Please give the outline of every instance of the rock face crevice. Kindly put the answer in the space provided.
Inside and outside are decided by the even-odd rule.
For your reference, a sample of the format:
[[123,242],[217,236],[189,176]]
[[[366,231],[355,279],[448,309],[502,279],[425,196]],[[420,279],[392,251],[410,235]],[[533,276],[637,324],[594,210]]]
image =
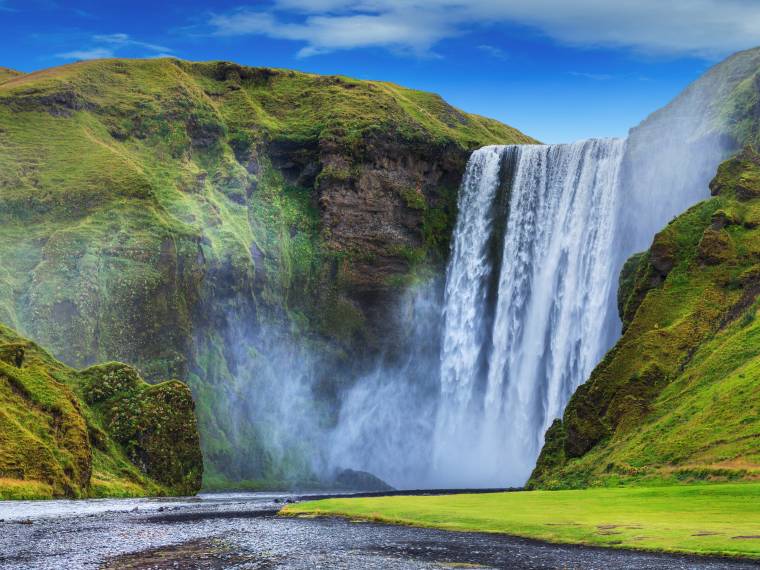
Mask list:
[[394,337],[388,317],[401,289],[417,266],[428,263],[441,270],[445,262],[451,229],[456,215],[455,196],[469,153],[455,144],[427,145],[418,143],[400,144],[390,136],[382,137],[374,136],[361,143],[357,158],[341,153],[342,149],[329,142],[321,146],[321,172],[315,189],[320,213],[321,234],[326,249],[335,254],[348,257],[352,262],[341,271],[342,285],[348,300],[365,315],[367,326],[367,340]]

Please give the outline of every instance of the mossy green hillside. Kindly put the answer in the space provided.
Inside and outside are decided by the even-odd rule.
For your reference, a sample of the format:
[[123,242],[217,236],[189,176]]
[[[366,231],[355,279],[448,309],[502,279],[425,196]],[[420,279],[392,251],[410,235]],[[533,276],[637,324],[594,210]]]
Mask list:
[[[726,144],[735,150],[745,145],[758,146],[760,133],[757,119],[760,100],[760,47],[735,53],[712,67],[684,90],[669,104],[653,113],[640,125],[632,130],[633,139],[637,138],[639,130],[652,130],[652,138],[646,137],[640,142],[644,145],[666,140],[674,136],[682,137],[680,142],[685,148],[701,139],[716,147]],[[701,152],[713,152],[707,147],[702,147]],[[647,148],[641,146],[642,153]]]
[[1,82],[23,75],[23,73],[15,70],[3,67],[0,67],[0,82]]
[[592,489],[568,491],[537,491],[488,494],[436,496],[401,496],[351,499],[347,498],[301,503],[285,507],[280,514],[293,516],[336,515],[362,520],[464,531],[502,533],[554,542],[673,552],[760,558],[760,544],[757,537],[760,532],[760,483],[697,485],[645,488]]
[[744,144],[760,147],[760,124],[757,119],[760,108],[760,49],[755,48],[735,55],[726,61],[721,75],[725,78],[731,78],[726,82],[731,88],[731,94],[723,100],[717,110],[717,117],[716,122],[723,125],[730,133],[734,139]]
[[0,499],[161,495],[167,494],[182,495],[194,494],[200,488],[202,463],[192,398],[186,386],[176,380],[152,386],[144,382],[131,367],[117,363],[105,364],[78,371],[65,366],[36,345],[0,324]]
[[760,275],[760,155],[750,148],[722,164],[710,186],[714,197],[687,210],[656,236],[649,251],[632,257],[623,270],[619,295],[619,305],[624,326],[624,335],[572,397],[561,420],[557,420],[546,434],[546,443],[528,485],[547,488],[599,485],[688,482],[702,480],[752,480],[760,476],[760,322],[757,318]]
[[78,368],[113,359],[135,365],[149,382],[173,376],[188,381],[197,397],[200,427],[210,475],[261,480],[276,478],[257,435],[231,423],[229,398],[238,399],[238,345],[243,337],[264,367],[265,352],[255,339],[260,324],[290,332],[298,341],[315,347],[329,360],[360,362],[362,351],[373,351],[394,335],[385,312],[404,286],[443,262],[456,213],[456,190],[470,151],[485,144],[533,142],[530,138],[501,123],[459,111],[435,95],[380,82],[242,66],[224,62],[194,63],[172,59],[88,61],[13,77],[0,82],[0,318]]

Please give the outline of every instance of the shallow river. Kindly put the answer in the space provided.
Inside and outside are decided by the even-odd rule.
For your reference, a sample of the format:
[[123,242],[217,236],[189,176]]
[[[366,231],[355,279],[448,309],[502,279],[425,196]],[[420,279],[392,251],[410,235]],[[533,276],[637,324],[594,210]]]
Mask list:
[[300,498],[292,495],[268,493],[234,493],[226,494],[207,494],[185,499],[141,499],[25,502],[0,502],[0,569],[77,569],[81,568],[182,569],[314,569],[318,568],[355,569],[499,568],[530,569],[579,568],[588,569],[731,569],[760,567],[748,562],[668,556],[548,544],[509,537],[471,533],[466,534],[327,519],[294,519],[275,516],[283,502]]

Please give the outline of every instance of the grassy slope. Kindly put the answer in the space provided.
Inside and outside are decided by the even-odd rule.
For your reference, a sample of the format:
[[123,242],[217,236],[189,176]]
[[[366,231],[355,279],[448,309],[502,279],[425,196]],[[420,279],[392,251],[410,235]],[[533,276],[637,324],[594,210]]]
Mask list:
[[177,381],[152,386],[143,382],[131,368],[114,362],[78,372],[62,364],[36,345],[0,324],[0,499],[126,496],[185,494],[196,492],[200,482],[201,458],[190,396],[186,387]]
[[407,496],[349,499],[334,499],[290,505],[280,512],[285,515],[338,515],[360,519],[462,531],[496,532],[556,542],[704,554],[716,554],[760,558],[760,484],[725,484],[646,488],[599,489],[576,491],[543,491],[447,496]]
[[[243,314],[251,321],[264,315],[287,316],[287,327],[317,331],[341,342],[362,326],[362,315],[336,291],[351,268],[351,255],[367,256],[366,252],[326,251],[314,189],[289,184],[261,150],[274,140],[280,148],[291,149],[297,162],[302,149],[328,142],[356,162],[361,162],[363,140],[376,135],[391,136],[399,145],[412,140],[419,146],[451,145],[468,150],[488,143],[533,142],[528,137],[501,123],[461,112],[437,96],[388,84],[260,68],[246,68],[223,62],[197,63],[163,60],[107,60],[82,62],[20,76],[0,83],[0,320],[24,332],[78,368],[103,360],[121,360],[137,366],[148,380],[172,377],[187,379],[196,394],[205,452],[212,465],[231,465],[237,457],[254,457],[258,450],[234,451],[249,435],[225,423],[228,411],[217,396],[233,380],[224,337],[214,331],[199,332],[197,309],[203,303],[213,304],[221,314]],[[422,203],[426,247],[444,252],[454,213]],[[323,172],[324,177],[351,177],[350,162],[346,172]],[[220,277],[209,280],[212,269]]]
[[760,475],[760,321],[757,317],[760,277],[760,156],[749,150],[723,164],[711,186],[716,197],[698,204],[677,218],[656,236],[649,252],[634,257],[623,276],[620,303],[626,328],[622,337],[571,399],[561,422],[557,421],[547,433],[547,442],[529,484],[539,487],[565,487],[702,480],[757,479]]
[[3,67],[0,67],[0,83],[13,78],[23,75],[23,73],[15,70]]
[[760,108],[760,48],[755,48],[734,54],[720,65],[715,68],[716,81],[722,88],[715,100],[720,102],[719,106],[709,111],[717,117],[714,122],[730,133],[734,140],[738,141],[743,145],[753,145],[756,149],[760,144],[760,123],[757,119]]

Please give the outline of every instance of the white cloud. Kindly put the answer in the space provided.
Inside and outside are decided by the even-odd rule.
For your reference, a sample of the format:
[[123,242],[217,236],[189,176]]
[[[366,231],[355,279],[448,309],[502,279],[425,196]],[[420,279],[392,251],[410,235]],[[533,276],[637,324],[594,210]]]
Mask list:
[[709,58],[760,44],[760,2],[755,0],[412,0],[273,0],[264,7],[242,8],[212,17],[211,24],[217,35],[258,35],[304,43],[300,53],[304,56],[338,50],[365,47],[383,47],[421,54],[428,52],[440,41],[455,35],[466,33],[479,26],[487,26],[491,32],[498,31],[501,24],[515,24],[530,27],[559,42],[573,45],[619,47],[653,54],[688,55]]
[[122,33],[114,33],[116,34],[96,35],[92,37],[95,42],[109,44],[117,47],[134,46],[157,52],[171,52],[170,48],[160,45],[148,43],[132,39],[128,34]]
[[92,36],[93,47],[65,52],[56,54],[56,57],[63,59],[80,60],[107,58],[115,57],[118,51],[127,48],[139,48],[151,52],[148,57],[171,57],[172,55],[170,48],[155,44],[148,43],[133,39],[128,34],[122,33],[116,33],[112,34],[101,34]]
[[487,44],[477,45],[478,49],[494,58],[503,60],[507,59],[507,55],[501,48]]
[[77,50],[55,54],[57,57],[62,59],[79,60],[84,60],[108,58],[114,57],[114,52],[106,48],[91,48],[93,49]]
[[[364,47],[381,47],[399,49],[421,55],[428,54],[432,45],[444,37],[453,35],[457,32],[437,14],[421,15],[415,19],[403,17],[396,13],[344,13],[340,15],[310,15],[296,23],[284,22],[271,13],[241,9],[229,14],[215,15],[210,19],[217,35],[227,36],[248,35],[261,35],[273,38],[299,41],[307,44],[297,54],[303,57],[336,50]],[[325,0],[322,4],[331,3]]]
[[603,81],[612,80],[618,76],[612,74],[596,73],[580,72],[572,71],[570,72],[566,72],[570,75],[586,79],[590,79],[596,81]]

